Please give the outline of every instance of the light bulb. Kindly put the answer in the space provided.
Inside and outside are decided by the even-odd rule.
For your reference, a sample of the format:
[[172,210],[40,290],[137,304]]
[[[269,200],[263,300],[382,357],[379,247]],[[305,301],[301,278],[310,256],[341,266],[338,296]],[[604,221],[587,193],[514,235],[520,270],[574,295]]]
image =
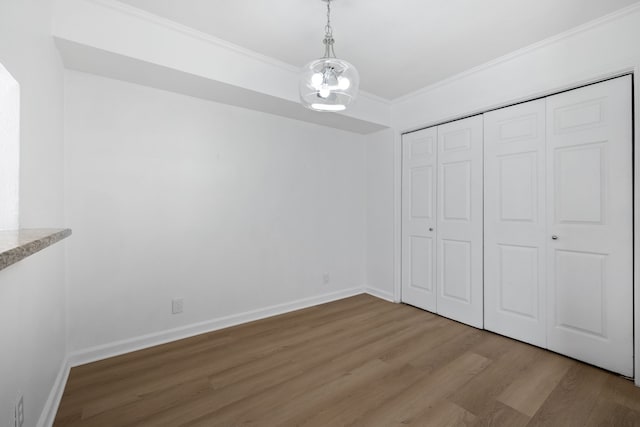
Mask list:
[[329,88],[325,85],[323,85],[320,89],[318,93],[321,98],[327,98],[330,96],[331,92]]
[[316,111],[343,111],[352,102],[357,94],[359,83],[359,76],[356,69],[352,65],[345,61],[334,58],[325,57],[310,62],[303,68],[299,84],[299,91],[302,104],[306,107]]
[[349,79],[345,77],[338,77],[338,85],[339,89],[343,90],[347,90],[350,87],[351,83]]
[[312,75],[311,80],[312,87],[316,89],[320,89],[323,82],[323,77],[321,73],[316,73]]

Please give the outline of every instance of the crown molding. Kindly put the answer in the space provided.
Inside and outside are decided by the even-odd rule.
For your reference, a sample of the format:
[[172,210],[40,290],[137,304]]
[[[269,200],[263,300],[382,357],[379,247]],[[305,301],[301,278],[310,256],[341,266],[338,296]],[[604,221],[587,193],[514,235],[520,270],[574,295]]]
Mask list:
[[572,37],[592,29],[599,27],[637,12],[640,11],[640,1],[631,5],[583,24],[520,49],[514,51],[490,61],[464,71],[417,90],[391,100],[392,105],[400,104],[410,99],[430,92],[440,87],[445,86],[469,76],[491,68],[519,57]]
[[[358,96],[359,97],[366,98],[369,100],[386,105],[387,106],[391,107],[392,103],[391,99],[384,98],[380,96],[373,94],[372,93],[360,90]],[[336,0],[331,0],[334,1]]]
[[[252,59],[278,68],[287,72],[298,74],[301,68],[274,58],[240,46],[199,30],[190,27],[121,2],[117,0],[84,0],[105,8],[106,8],[144,20],[148,22],[216,46],[225,49],[241,54]],[[369,100],[391,106],[391,100],[365,91],[360,90],[359,96]]]
[[[456,81],[556,43],[584,32],[640,11],[640,1],[631,5],[561,33],[512,52],[417,90],[393,99],[386,98],[361,90],[359,96],[390,107],[452,83]],[[84,0],[100,6],[117,11],[199,40],[243,55],[254,60],[273,66],[290,73],[298,73],[300,68],[274,58],[240,46],[214,36],[152,13],[115,0]]]
[[276,59],[242,47],[206,33],[152,13],[129,5],[116,0],[84,0],[100,6],[114,10],[171,30],[182,34],[243,55],[290,72],[299,73],[299,68],[292,65]]

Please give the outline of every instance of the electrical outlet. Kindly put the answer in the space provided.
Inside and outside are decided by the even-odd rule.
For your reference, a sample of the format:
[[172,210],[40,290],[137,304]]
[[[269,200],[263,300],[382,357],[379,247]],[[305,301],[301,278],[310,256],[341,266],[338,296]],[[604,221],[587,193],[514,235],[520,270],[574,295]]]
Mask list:
[[179,314],[183,312],[183,306],[184,302],[183,298],[176,298],[172,300],[172,314]]
[[15,407],[14,414],[14,423],[15,427],[23,427],[24,423],[24,403],[23,396],[19,396],[18,400]]
[[323,283],[325,284],[329,284],[330,282],[330,274],[327,272],[326,271],[323,275]]

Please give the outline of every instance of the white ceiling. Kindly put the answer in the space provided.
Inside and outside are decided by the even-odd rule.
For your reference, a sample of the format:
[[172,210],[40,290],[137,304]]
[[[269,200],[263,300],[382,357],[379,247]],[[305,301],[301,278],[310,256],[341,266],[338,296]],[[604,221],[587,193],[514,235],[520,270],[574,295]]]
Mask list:
[[[354,64],[361,73],[361,89],[387,99],[394,99],[533,43],[537,42],[632,4],[638,0],[399,0],[393,1],[371,0],[333,0],[332,17],[337,56]],[[326,2],[315,0],[120,0],[124,2],[238,45],[299,67],[323,54],[322,40],[325,22]]]

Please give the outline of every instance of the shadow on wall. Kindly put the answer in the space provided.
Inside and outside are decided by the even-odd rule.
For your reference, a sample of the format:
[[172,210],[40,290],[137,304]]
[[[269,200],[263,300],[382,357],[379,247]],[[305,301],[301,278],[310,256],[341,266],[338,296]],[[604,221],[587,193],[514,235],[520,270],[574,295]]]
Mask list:
[[6,69],[0,63],[0,230],[19,229],[19,217],[18,213],[19,203],[19,174],[20,92],[20,87],[18,83]]

